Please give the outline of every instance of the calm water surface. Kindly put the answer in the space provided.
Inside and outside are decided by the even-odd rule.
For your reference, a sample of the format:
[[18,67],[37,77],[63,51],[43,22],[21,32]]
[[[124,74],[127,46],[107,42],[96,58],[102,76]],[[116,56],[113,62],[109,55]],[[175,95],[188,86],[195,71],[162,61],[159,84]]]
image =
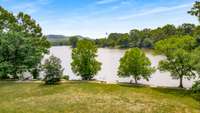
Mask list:
[[[130,78],[119,78],[117,75],[117,70],[119,65],[119,61],[122,56],[124,55],[125,51],[126,50],[115,49],[101,48],[99,49],[98,50],[98,55],[97,60],[101,62],[102,64],[101,68],[102,68],[95,77],[95,79],[103,81],[105,81],[108,83],[125,82],[129,82],[130,80]],[[71,51],[72,49],[68,46],[55,46],[50,48],[50,55],[54,54],[53,55],[61,59],[63,68],[64,68],[64,73],[65,75],[69,75],[71,81],[72,80],[76,80],[81,78],[77,76],[72,72],[70,64],[72,62],[71,55]],[[157,70],[154,74],[152,74],[150,79],[149,81],[141,80],[138,82],[141,83],[153,86],[167,86],[172,87],[180,85],[178,80],[173,80],[168,72],[161,72]],[[161,56],[154,56],[151,51],[145,51],[145,52],[147,56],[151,61],[152,62],[152,66],[157,67],[159,61],[165,57]],[[187,88],[191,87],[194,80],[190,80],[190,81],[185,79],[183,83],[185,88],[186,86]],[[49,56],[44,56],[47,57]]]

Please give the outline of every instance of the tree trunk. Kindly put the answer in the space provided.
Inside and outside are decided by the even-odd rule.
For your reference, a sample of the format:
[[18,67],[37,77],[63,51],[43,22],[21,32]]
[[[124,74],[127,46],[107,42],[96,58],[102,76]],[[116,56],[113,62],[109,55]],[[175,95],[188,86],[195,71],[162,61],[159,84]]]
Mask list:
[[183,76],[180,76],[180,81],[179,88],[183,88]]
[[130,81],[130,84],[132,84],[132,78]]
[[135,81],[135,84],[138,84],[137,79],[137,77],[134,77]]
[[132,81],[132,76],[130,76],[130,84],[132,84],[133,80]]
[[18,79],[17,72],[15,70],[13,77],[14,80]]

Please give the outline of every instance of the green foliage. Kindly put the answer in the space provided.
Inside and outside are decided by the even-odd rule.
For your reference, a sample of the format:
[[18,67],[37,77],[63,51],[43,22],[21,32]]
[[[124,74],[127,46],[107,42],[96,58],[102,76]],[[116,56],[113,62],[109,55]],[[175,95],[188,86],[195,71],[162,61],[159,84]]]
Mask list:
[[193,93],[192,94],[192,95],[195,99],[200,101],[200,80],[198,81],[196,81],[193,85],[191,89]]
[[197,17],[199,20],[200,22],[200,1],[196,1],[193,5],[192,9],[189,11],[187,12],[190,14]]
[[140,31],[136,29],[132,30],[131,30],[129,34],[130,47],[139,47],[142,40],[142,35],[144,34]]
[[44,80],[46,85],[47,84],[55,84],[59,82],[62,76],[63,72],[63,70],[61,64],[61,60],[58,58],[54,56],[50,56],[50,58],[45,60],[45,62],[43,66],[42,66],[45,73]]
[[177,27],[173,26],[175,25],[168,24],[162,27],[159,27],[155,29],[144,29],[142,30],[134,29],[129,32],[129,34],[125,33],[124,34],[120,33],[110,33],[110,34],[106,40],[106,38],[98,39],[95,40],[98,47],[103,47],[122,48],[130,48],[134,47],[145,48],[153,48],[156,42],[166,39],[173,36],[184,36],[182,35],[194,36],[199,43],[200,43],[200,30],[199,26],[195,26],[195,24],[185,23]]
[[103,48],[108,46],[107,41],[107,39],[105,38],[99,38],[101,39],[97,39],[96,38],[95,43],[98,47],[103,47]]
[[96,60],[95,58],[97,55],[96,56],[97,51],[97,47],[96,47],[94,42],[89,40],[83,39],[85,40],[82,40],[78,41],[77,46],[77,48],[74,48],[72,51],[72,56],[73,62],[71,64],[73,72],[76,73],[76,74],[81,76],[83,80],[91,80],[96,73],[97,75],[97,73],[101,68],[101,63]]
[[79,39],[77,36],[73,36],[69,38],[69,44],[70,44],[72,48],[75,48]]
[[145,53],[138,48],[135,48],[127,50],[125,54],[120,60],[120,64],[118,72],[118,75],[122,77],[127,77],[131,76],[135,79],[135,83],[137,84],[137,80],[141,80],[139,79],[143,78],[147,80],[149,79],[150,75],[154,72],[154,68],[151,67],[151,63],[149,59],[145,56]]
[[62,78],[66,80],[69,80],[69,76],[67,75],[63,75],[63,77]]
[[31,70],[31,73],[33,77],[33,79],[38,79],[40,71],[40,69],[39,68],[35,68]]
[[12,75],[11,77],[15,79],[18,79],[20,76],[22,72],[28,71],[35,67],[43,56],[43,52],[40,47],[35,46],[35,42],[36,44],[38,40],[34,39],[35,38],[28,37],[21,33],[7,32],[9,33],[0,33],[0,71],[0,75],[2,78],[8,78],[8,75]]
[[119,38],[124,34],[118,33],[113,33],[109,34],[109,35],[107,39],[107,45],[110,47],[115,47],[119,44],[118,43]]
[[160,41],[155,44],[155,52],[159,54],[163,54],[169,57],[172,56],[173,56],[173,52],[177,50],[178,49],[183,49],[187,51],[191,51],[195,48],[196,44],[196,41],[193,37],[189,36],[172,36],[172,37]]
[[122,34],[120,35],[118,41],[117,39],[118,44],[120,47],[121,48],[128,48],[129,46],[129,41],[128,43],[129,37],[128,33],[124,33],[126,34]]
[[183,88],[183,77],[187,78],[188,79],[195,78],[196,76],[194,72],[195,69],[193,64],[195,59],[191,53],[190,53],[193,49],[195,45],[195,39],[192,37],[188,36],[184,36],[178,37],[179,36],[175,36],[158,42],[156,43],[155,48],[156,53],[165,55],[166,57],[166,59],[159,62],[159,70],[164,71],[169,71],[174,79],[180,79],[180,83],[179,87]]
[[13,13],[11,13],[9,12],[2,7],[0,5],[0,31],[5,32],[20,32],[27,35],[27,36],[34,37],[41,37],[43,36],[41,27],[37,24],[35,20],[31,18],[32,17],[28,15],[23,13],[23,12],[18,13],[16,17]]
[[188,35],[193,36],[193,35],[195,32],[196,26],[193,24],[187,23],[185,23],[183,24],[177,28],[177,34],[182,35]]
[[4,78],[8,78],[7,74],[11,74],[12,77],[16,79],[20,77],[19,76],[22,72],[26,71],[30,71],[36,69],[40,63],[40,62],[43,57],[44,53],[47,53],[50,46],[50,44],[47,40],[45,36],[43,36],[41,27],[36,23],[34,19],[33,19],[28,15],[21,12],[16,16],[6,10],[0,6],[0,43],[0,47],[2,54],[0,54],[0,66],[1,64],[0,70],[2,70],[1,75]]
[[192,87],[192,91],[195,93],[200,93],[200,81],[196,81],[193,85]]
[[147,38],[146,37],[143,41],[143,43],[142,47],[147,48],[152,48],[153,47],[153,43],[151,39]]

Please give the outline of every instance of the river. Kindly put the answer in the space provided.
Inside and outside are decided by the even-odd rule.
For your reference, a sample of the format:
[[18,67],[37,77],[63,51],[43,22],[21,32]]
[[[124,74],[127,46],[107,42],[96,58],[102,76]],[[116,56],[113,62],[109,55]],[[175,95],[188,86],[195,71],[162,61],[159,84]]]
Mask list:
[[[98,50],[98,55],[97,60],[101,62],[102,64],[101,69],[98,73],[94,78],[97,80],[104,81],[108,83],[125,82],[129,82],[130,80],[130,78],[121,78],[117,76],[117,72],[120,58],[124,55],[125,51],[125,50],[118,49],[100,48]],[[64,68],[64,75],[68,75],[70,78],[70,80],[79,80],[80,78],[81,77],[77,76],[72,72],[70,64],[72,62],[71,55],[71,51],[72,49],[68,46],[54,46],[50,48],[50,55],[54,54],[53,55],[61,59],[63,68]],[[174,80],[170,75],[170,73],[166,72],[160,72],[158,69],[156,72],[152,74],[150,79],[149,80],[149,81],[144,80],[140,80],[139,83],[145,84],[155,87],[153,86],[158,86],[175,87],[179,85],[179,80]],[[156,56],[152,54],[152,51],[146,50],[144,50],[146,54],[147,57],[151,60],[152,64],[152,66],[157,67],[160,60],[164,59],[164,57],[162,56]],[[190,80],[184,79],[183,83],[184,87],[188,88],[192,86],[194,80]],[[46,59],[49,56],[45,56]]]

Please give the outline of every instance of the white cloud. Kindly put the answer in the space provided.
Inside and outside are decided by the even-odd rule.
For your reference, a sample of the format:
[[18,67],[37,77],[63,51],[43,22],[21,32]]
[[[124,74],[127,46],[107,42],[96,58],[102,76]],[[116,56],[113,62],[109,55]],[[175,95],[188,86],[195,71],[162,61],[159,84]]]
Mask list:
[[153,14],[158,13],[166,12],[173,11],[179,9],[190,7],[193,5],[191,4],[183,4],[181,5],[169,7],[158,7],[151,10],[146,10],[140,13],[131,15],[132,14],[130,14],[126,16],[120,17],[117,19],[122,20],[126,20],[137,17],[142,16]]

